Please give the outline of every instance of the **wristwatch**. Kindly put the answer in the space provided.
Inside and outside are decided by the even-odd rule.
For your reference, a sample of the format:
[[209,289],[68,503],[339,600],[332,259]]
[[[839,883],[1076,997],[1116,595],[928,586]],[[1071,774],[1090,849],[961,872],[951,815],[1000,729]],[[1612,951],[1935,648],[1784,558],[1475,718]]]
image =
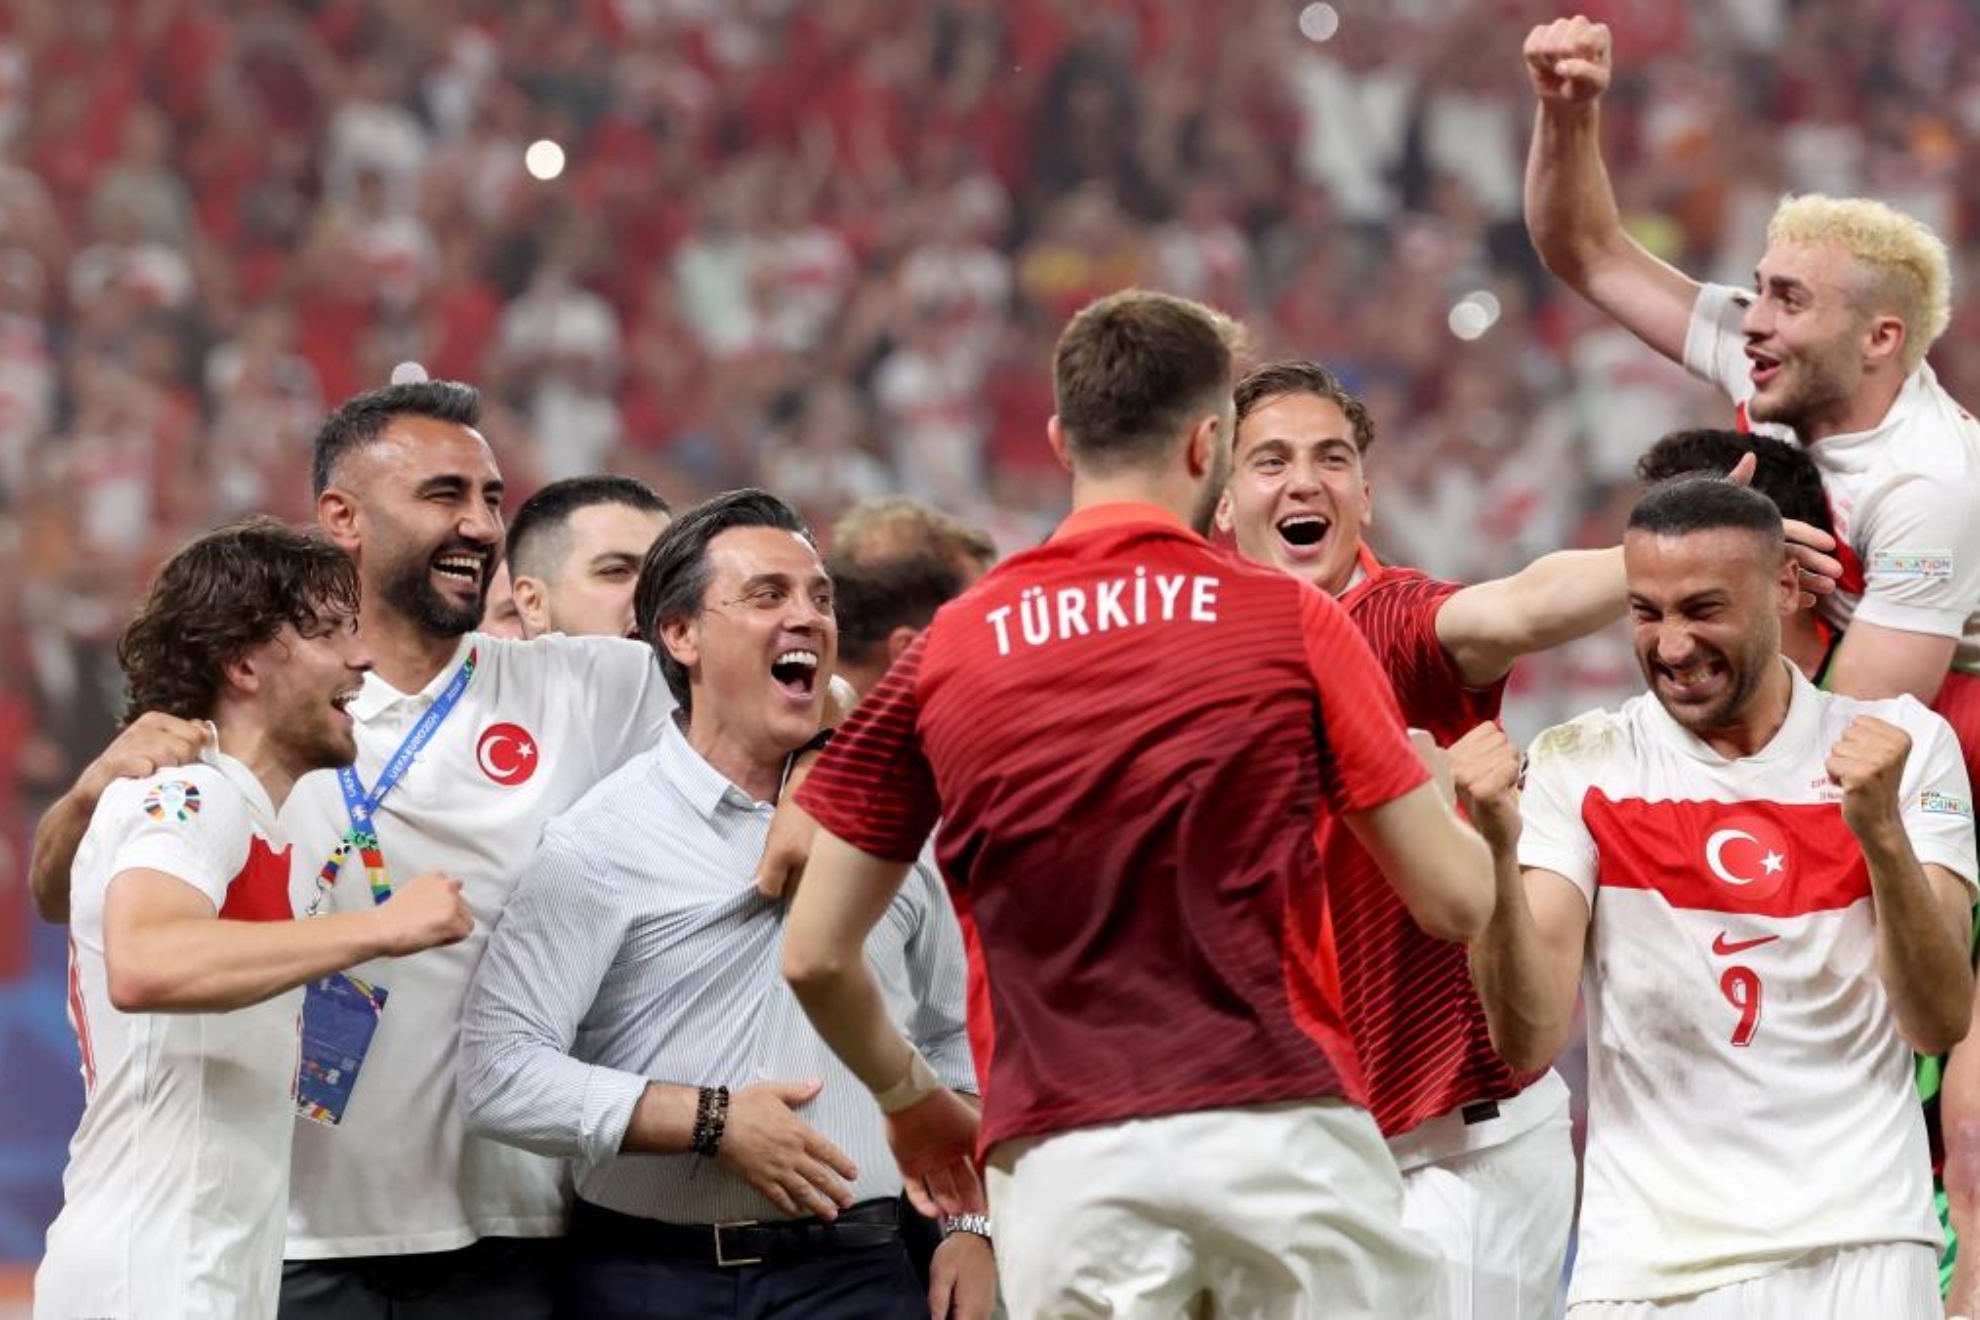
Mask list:
[[987,1242],[992,1240],[990,1220],[987,1215],[979,1213],[967,1213],[959,1215],[945,1216],[938,1220],[944,1239],[957,1233],[968,1233],[984,1238]]

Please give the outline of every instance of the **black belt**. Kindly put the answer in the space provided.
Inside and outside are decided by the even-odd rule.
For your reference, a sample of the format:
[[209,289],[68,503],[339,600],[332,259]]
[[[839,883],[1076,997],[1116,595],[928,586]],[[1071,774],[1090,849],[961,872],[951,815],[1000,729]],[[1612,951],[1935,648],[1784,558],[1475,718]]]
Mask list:
[[854,1204],[829,1223],[814,1217],[775,1221],[745,1221],[717,1224],[675,1224],[621,1213],[579,1199],[572,1210],[568,1238],[579,1253],[604,1248],[611,1251],[708,1262],[725,1268],[805,1259],[863,1250],[901,1242],[898,1200],[878,1199]]

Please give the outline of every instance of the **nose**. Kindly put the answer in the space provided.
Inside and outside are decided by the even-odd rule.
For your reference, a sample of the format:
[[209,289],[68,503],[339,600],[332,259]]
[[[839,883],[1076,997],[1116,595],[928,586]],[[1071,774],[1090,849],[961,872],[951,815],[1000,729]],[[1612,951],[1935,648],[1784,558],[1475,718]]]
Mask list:
[[1304,495],[1309,495],[1319,492],[1323,486],[1320,469],[1315,463],[1297,462],[1290,465],[1287,486],[1288,493]]
[[1681,668],[1691,657],[1696,650],[1695,642],[1686,626],[1682,622],[1668,623],[1658,625],[1655,649],[1656,658],[1662,663],[1674,668]]
[[791,595],[791,608],[786,612],[785,626],[794,630],[809,631],[820,630],[833,624],[834,616],[830,611],[820,608],[808,593],[799,590]]
[[463,515],[457,528],[463,537],[484,545],[496,543],[502,538],[503,524],[499,510],[484,501],[472,501]]
[[1746,306],[1741,319],[1741,329],[1743,334],[1750,339],[1764,338],[1770,331],[1773,317],[1765,296],[1755,296]]

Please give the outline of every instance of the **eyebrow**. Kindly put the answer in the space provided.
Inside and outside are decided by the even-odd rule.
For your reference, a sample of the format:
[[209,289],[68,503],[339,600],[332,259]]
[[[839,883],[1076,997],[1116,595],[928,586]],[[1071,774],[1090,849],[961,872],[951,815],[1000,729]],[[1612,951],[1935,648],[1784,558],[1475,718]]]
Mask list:
[[[796,579],[791,574],[779,572],[767,572],[750,576],[742,585],[742,590],[747,591],[763,585],[787,586],[793,585]],[[814,572],[805,579],[806,585],[815,586],[832,586],[832,580],[829,574],[822,572]]]
[[[1681,611],[1706,603],[1723,603],[1731,599],[1731,594],[1727,589],[1715,587],[1686,596],[1676,602],[1675,608]],[[1635,592],[1631,592],[1628,597],[1631,608],[1643,607],[1663,612],[1664,607],[1652,600]]]
[[1756,269],[1755,276],[1756,284],[1772,289],[1777,292],[1794,291],[1813,294],[1813,287],[1801,279],[1784,275],[1762,276]]
[[[1268,437],[1254,443],[1250,451],[1251,456],[1266,450],[1282,455],[1291,450],[1298,442],[1284,437]],[[1351,439],[1337,436],[1329,436],[1310,443],[1313,447],[1325,453],[1343,450],[1353,451],[1356,447]]]

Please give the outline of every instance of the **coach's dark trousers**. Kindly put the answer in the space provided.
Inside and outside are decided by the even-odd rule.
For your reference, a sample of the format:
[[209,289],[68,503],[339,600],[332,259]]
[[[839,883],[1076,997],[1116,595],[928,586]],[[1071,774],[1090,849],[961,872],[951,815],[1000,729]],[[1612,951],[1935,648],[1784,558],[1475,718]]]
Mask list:
[[550,1320],[562,1240],[489,1238],[455,1251],[393,1256],[285,1262],[278,1320]]
[[577,1320],[928,1320],[927,1296],[901,1239],[895,1200],[863,1202],[846,1211],[830,1226],[814,1220],[727,1228],[669,1225],[612,1212],[580,1200],[573,1210],[566,1245],[567,1270],[557,1315]]

